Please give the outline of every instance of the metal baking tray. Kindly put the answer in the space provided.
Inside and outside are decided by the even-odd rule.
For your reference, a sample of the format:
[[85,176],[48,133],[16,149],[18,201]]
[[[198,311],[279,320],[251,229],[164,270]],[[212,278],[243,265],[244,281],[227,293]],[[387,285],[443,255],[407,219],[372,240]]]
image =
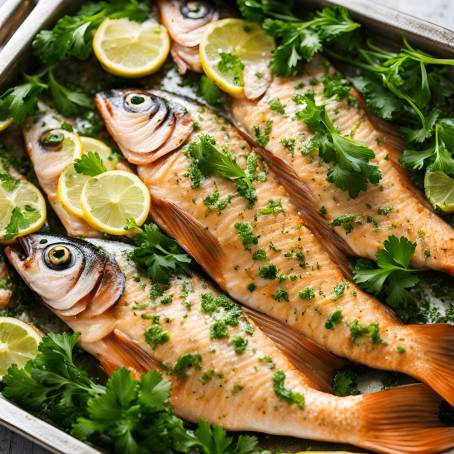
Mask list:
[[[347,7],[351,12],[353,17],[364,25],[371,34],[390,45],[399,46],[403,35],[409,38],[412,44],[441,57],[454,57],[454,32],[434,24],[377,4],[372,0],[297,0],[296,4],[301,6],[301,10],[305,11],[322,6],[339,5]],[[0,89],[12,80],[18,71],[26,68],[32,40],[38,31],[51,25],[63,14],[75,10],[81,2],[76,0],[0,0]],[[0,396],[0,424],[36,443],[56,454],[101,454],[99,451],[85,444],[7,401]],[[454,454],[454,449],[448,452]]]

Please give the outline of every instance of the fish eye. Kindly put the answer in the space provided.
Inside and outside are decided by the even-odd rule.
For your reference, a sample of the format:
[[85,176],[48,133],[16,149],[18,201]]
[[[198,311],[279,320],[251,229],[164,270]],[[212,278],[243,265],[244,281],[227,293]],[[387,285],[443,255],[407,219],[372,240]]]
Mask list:
[[62,144],[65,138],[65,136],[63,132],[59,130],[52,130],[42,134],[39,140],[42,145],[50,148],[57,147]]
[[130,93],[124,98],[124,103],[127,110],[136,113],[145,112],[149,110],[154,104],[153,100],[150,95],[143,93]]
[[183,3],[180,10],[183,17],[196,20],[205,18],[211,11],[211,6],[208,2],[204,1],[188,1]]
[[61,245],[57,245],[55,246],[49,247],[45,253],[45,261],[48,266],[53,269],[65,269],[69,267],[72,263],[72,254],[68,247]]

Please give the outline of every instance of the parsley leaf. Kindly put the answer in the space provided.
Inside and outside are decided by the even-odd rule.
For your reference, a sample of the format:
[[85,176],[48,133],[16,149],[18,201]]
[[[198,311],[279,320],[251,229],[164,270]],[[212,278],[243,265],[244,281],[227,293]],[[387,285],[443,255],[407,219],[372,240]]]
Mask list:
[[292,13],[293,1],[287,1],[283,2],[279,0],[237,0],[238,7],[243,17],[250,21],[261,23],[268,17],[272,17],[272,18],[291,21],[296,20],[296,16]]
[[325,44],[342,35],[353,31],[361,25],[352,20],[347,9],[343,7],[328,7],[318,11],[307,21],[295,20],[291,22],[277,19],[265,19],[262,26],[266,33],[275,38],[277,45],[273,52],[271,68],[276,75],[287,77],[297,74],[306,62],[312,59],[315,54],[320,51]]
[[205,176],[209,176],[214,173],[218,173],[223,177],[236,183],[238,193],[248,201],[248,207],[252,206],[257,198],[256,192],[251,179],[242,168],[238,165],[230,154],[223,150],[217,149],[215,140],[210,135],[200,135],[198,139],[190,144],[187,150],[188,154],[192,157],[194,166]]
[[197,95],[201,97],[209,104],[213,106],[217,106],[222,105],[223,101],[223,95],[221,91],[206,75],[202,75],[200,79],[199,85],[197,91]]
[[365,290],[371,293],[379,294],[383,289],[387,295],[387,301],[390,306],[395,307],[404,306],[413,299],[407,289],[415,286],[419,281],[418,276],[413,274],[418,270],[409,268],[410,262],[416,248],[416,243],[411,242],[405,237],[398,238],[394,236],[390,236],[384,243],[384,248],[376,253],[377,266],[366,260],[359,259],[353,269],[353,276],[354,282],[358,284]]
[[343,397],[351,395],[356,395],[360,394],[358,387],[358,373],[356,368],[352,367],[345,367],[345,368],[338,370],[334,376],[332,385],[334,394]]
[[34,223],[40,218],[40,214],[38,210],[30,205],[25,205],[23,209],[17,207],[13,208],[9,222],[6,228],[6,233],[4,239],[8,241],[13,239],[19,234],[21,230],[27,229],[30,225]]
[[37,109],[38,97],[43,91],[47,89],[47,85],[43,83],[38,76],[34,76],[24,75],[25,83],[8,89],[0,96],[0,120],[6,120],[7,118],[12,117],[16,123],[21,123],[29,116],[35,113]]
[[167,284],[172,276],[183,274],[191,274],[190,267],[192,260],[180,247],[176,241],[162,233],[155,224],[151,223],[144,226],[146,227],[134,236],[134,240],[136,247],[132,252],[130,257],[138,267],[139,271],[149,277],[156,283],[162,283]]
[[52,30],[43,30],[38,33],[32,43],[33,51],[43,64],[55,64],[73,56],[83,61],[90,56],[92,48],[92,39],[95,30],[105,18],[127,18],[137,21],[143,21],[149,18],[150,12],[146,2],[140,2],[136,0],[114,0],[89,3],[85,4],[75,16],[65,16],[58,20]]
[[318,148],[320,156],[324,161],[332,164],[327,172],[327,180],[348,193],[353,199],[362,191],[367,190],[368,181],[377,185],[382,176],[378,166],[368,162],[375,157],[373,151],[353,139],[343,136],[337,131],[329,118],[324,105],[316,104],[313,92],[306,95],[296,95],[293,100],[298,104],[305,106],[296,113],[296,117],[304,122],[315,131],[315,135],[310,144],[311,148]]
[[74,114],[80,107],[85,108],[93,108],[93,103],[91,99],[87,94],[80,91],[73,91],[64,86],[56,80],[52,71],[48,75],[48,82],[49,86],[55,106],[60,113],[67,116]]
[[79,158],[74,161],[74,167],[77,173],[78,173],[90,176],[95,176],[106,172],[106,169],[100,156],[97,152],[90,152],[85,153]]

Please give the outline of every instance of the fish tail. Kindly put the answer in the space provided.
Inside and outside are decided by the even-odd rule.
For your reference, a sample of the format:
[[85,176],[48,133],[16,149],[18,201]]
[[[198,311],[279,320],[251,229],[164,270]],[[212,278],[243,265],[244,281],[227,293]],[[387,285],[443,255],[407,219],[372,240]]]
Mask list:
[[411,325],[420,350],[420,357],[416,360],[420,363],[419,370],[412,374],[418,378],[429,386],[452,405],[454,405],[454,326],[447,324],[434,324],[430,325]]
[[423,384],[415,384],[392,389],[388,391],[372,393],[363,396],[360,404],[361,420],[360,439],[357,444],[365,448],[382,453],[393,454],[430,454],[443,451],[454,446],[454,427],[444,427],[439,420],[439,410],[441,399]]

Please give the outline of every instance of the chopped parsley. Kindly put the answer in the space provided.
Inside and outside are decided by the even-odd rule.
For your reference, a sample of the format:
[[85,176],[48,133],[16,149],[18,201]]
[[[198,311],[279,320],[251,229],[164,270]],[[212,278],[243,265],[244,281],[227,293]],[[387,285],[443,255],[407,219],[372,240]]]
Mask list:
[[235,336],[232,340],[231,345],[233,346],[235,353],[240,354],[244,353],[248,344],[248,340],[243,337],[239,336]]
[[345,282],[339,282],[334,288],[334,293],[333,300],[337,300],[343,295],[348,284]]
[[217,210],[219,214],[226,209],[231,202],[234,195],[230,194],[225,197],[221,199],[219,191],[217,187],[216,187],[213,193],[209,195],[204,198],[203,202],[207,207],[209,211],[213,210]]
[[282,205],[282,201],[280,200],[274,200],[270,199],[269,201],[268,199],[267,205],[265,208],[261,208],[260,210],[260,214],[264,215],[268,215],[272,214],[276,215],[282,213],[286,212],[285,211]]
[[183,355],[178,359],[173,368],[174,374],[181,379],[187,378],[187,370],[191,368],[200,370],[201,368],[202,358],[200,354],[196,353],[188,353]]
[[230,74],[233,79],[233,83],[238,86],[243,86],[242,72],[244,68],[244,64],[238,56],[232,53],[226,52],[219,52],[220,60],[217,66],[220,72],[224,74]]
[[252,255],[253,260],[257,261],[266,260],[268,259],[266,252],[264,249],[257,249]]
[[314,290],[312,288],[308,287],[305,288],[299,292],[299,297],[306,300],[310,300],[314,298],[315,296]]
[[334,394],[343,397],[351,395],[356,395],[360,394],[358,387],[358,373],[356,368],[352,367],[345,367],[345,368],[338,370],[334,376],[332,385]]
[[259,276],[264,279],[271,280],[277,279],[276,278],[278,273],[278,269],[276,265],[272,264],[267,264],[269,265],[260,266],[259,269]]
[[154,351],[158,346],[163,344],[170,340],[170,334],[162,329],[158,321],[154,321],[152,326],[146,330],[144,334],[146,342],[151,346]]
[[272,130],[273,123],[272,120],[266,120],[264,124],[263,131],[261,129],[259,125],[255,125],[253,129],[254,129],[254,133],[256,138],[257,143],[261,146],[264,147],[268,144]]
[[328,317],[325,323],[325,328],[328,329],[334,329],[335,326],[340,324],[341,323],[343,319],[343,315],[341,309],[337,309],[331,313]]
[[379,325],[377,322],[373,322],[367,325],[361,324],[358,320],[354,319],[347,324],[350,330],[351,336],[353,343],[357,343],[360,338],[365,334],[369,335],[370,338],[373,344],[386,344],[386,342],[381,339],[379,331]]
[[279,370],[274,373],[272,378],[273,384],[273,389],[276,395],[280,398],[292,404],[297,405],[300,409],[304,409],[305,405],[305,400],[303,395],[297,392],[291,390],[285,387],[285,382],[286,376],[285,372]]
[[217,339],[229,337],[229,330],[227,324],[225,320],[219,320],[215,322],[210,326],[210,335],[211,339]]
[[6,191],[11,192],[17,188],[19,184],[19,180],[16,179],[12,177],[9,173],[0,171],[0,181],[2,186]]
[[285,107],[282,103],[279,98],[272,98],[268,103],[269,106],[271,110],[282,115],[286,114],[285,113]]
[[283,289],[279,288],[274,292],[273,297],[274,299],[280,302],[280,301],[284,301],[288,302],[289,301],[289,297],[288,292]]
[[354,224],[361,224],[361,220],[357,216],[349,214],[344,214],[332,220],[332,226],[335,227],[343,227],[343,228],[347,234],[351,233],[353,230]]
[[258,244],[258,237],[254,233],[252,225],[248,222],[235,222],[234,226],[240,238],[243,245],[246,250],[250,249],[250,245]]

